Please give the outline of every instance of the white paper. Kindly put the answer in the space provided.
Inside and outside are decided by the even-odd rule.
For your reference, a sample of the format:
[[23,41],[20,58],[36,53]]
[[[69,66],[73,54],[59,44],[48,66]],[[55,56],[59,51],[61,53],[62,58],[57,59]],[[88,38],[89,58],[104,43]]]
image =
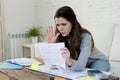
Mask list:
[[[6,60],[6,61],[17,64],[24,66],[31,66],[32,64],[32,62],[39,62],[37,60],[30,58],[15,58],[17,59],[12,59]],[[39,64],[41,64],[40,61]]]
[[45,65],[56,65],[64,68],[65,70],[65,60],[62,56],[61,53],[61,47],[62,49],[64,47],[64,43],[40,43],[39,46],[40,54],[44,61]]
[[85,76],[87,76],[87,70],[79,71],[74,71],[62,69],[61,68],[57,66],[58,69],[51,69],[51,66],[41,65],[40,65],[38,70],[35,71],[46,73],[49,74],[56,76],[62,77],[70,79],[74,80],[73,79],[81,78]]

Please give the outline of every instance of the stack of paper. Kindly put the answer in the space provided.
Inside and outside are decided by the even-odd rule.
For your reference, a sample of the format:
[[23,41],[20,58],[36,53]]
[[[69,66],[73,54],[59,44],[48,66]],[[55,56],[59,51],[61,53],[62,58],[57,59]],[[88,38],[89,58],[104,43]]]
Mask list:
[[36,60],[32,58],[15,58],[17,59],[12,59],[6,60],[1,66],[0,64],[0,69],[22,69],[23,66],[31,66],[33,62],[37,62],[39,64],[43,64],[41,63]]
[[24,66],[31,66],[33,62],[38,62],[40,65],[41,63],[36,60],[32,58],[19,58],[15,59],[10,59],[6,61],[12,63]]

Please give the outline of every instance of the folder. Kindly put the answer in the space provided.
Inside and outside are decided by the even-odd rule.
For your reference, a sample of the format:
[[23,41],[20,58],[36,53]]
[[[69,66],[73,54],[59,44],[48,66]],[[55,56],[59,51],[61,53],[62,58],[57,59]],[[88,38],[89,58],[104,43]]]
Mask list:
[[1,66],[0,64],[0,69],[22,69],[23,67],[23,66],[16,64],[12,63],[5,61],[7,62],[4,62]]

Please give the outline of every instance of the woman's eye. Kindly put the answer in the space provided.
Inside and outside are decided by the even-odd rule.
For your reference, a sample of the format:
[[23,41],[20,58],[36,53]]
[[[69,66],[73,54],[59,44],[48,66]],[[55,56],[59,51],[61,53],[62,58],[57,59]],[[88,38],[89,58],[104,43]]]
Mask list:
[[66,24],[64,23],[61,25],[66,26]]
[[59,26],[59,24],[56,24],[56,26]]

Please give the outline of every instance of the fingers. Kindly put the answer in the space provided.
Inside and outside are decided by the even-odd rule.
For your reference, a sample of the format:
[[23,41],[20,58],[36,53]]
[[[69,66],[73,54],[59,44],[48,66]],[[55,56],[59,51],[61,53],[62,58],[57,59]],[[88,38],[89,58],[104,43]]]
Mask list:
[[67,54],[69,54],[69,51],[66,47],[61,49],[62,53],[62,55]]
[[48,26],[47,30],[46,28],[46,32],[49,36],[49,34],[53,34],[53,27],[52,26]]
[[49,26],[49,33],[53,33],[51,34],[55,33],[53,31],[53,27],[51,26]]
[[61,48],[62,51],[68,51],[67,47],[63,47],[65,48]]
[[60,34],[61,33],[57,33],[56,36],[54,30],[52,26],[48,26],[44,34],[48,42],[55,42],[57,38]]
[[46,30],[44,34],[46,38],[49,38],[52,34],[53,36],[53,27],[52,26],[48,26],[46,29]]
[[60,34],[61,33],[57,33],[55,37],[56,40],[57,38]]
[[65,47],[61,49],[63,58],[67,59],[66,60],[70,58],[70,54],[69,50]]
[[48,37],[49,33],[49,27],[47,27],[44,34],[45,34],[45,37]]

